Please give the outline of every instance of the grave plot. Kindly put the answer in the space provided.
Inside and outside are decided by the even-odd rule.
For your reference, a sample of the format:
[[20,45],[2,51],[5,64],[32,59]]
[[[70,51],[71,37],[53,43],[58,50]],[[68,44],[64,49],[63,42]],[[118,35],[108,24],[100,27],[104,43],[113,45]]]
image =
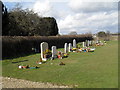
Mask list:
[[41,57],[43,61],[46,61],[49,56],[48,43],[44,42],[42,42],[40,46],[41,48]]
[[72,44],[70,42],[68,46],[70,46],[68,48],[68,52],[71,52],[72,48]]
[[58,58],[57,57],[57,53],[56,46],[52,46],[52,59]]

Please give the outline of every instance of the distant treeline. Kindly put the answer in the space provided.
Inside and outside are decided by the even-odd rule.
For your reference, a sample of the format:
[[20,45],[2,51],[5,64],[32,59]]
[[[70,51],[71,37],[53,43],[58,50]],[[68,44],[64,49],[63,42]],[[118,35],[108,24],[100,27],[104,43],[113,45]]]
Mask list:
[[55,18],[51,17],[40,17],[36,12],[35,14],[32,10],[26,9],[24,11],[20,5],[16,5],[12,10],[8,11],[4,4],[0,1],[0,3],[2,7],[2,36],[54,36],[58,34],[58,29],[57,24]]
[[51,49],[51,46],[57,46],[57,48],[63,48],[65,43],[72,43],[74,38],[75,39],[76,39],[77,42],[81,42],[86,40],[90,40],[94,39],[92,37],[92,35],[88,34],[84,35],[70,36],[65,35],[67,36],[46,36],[48,37],[44,36],[2,36],[2,56],[3,60],[5,58],[9,58],[16,57],[29,54],[34,53],[35,53],[34,49],[36,49],[37,52],[40,52],[40,43],[43,42],[47,42],[49,46],[49,49]]

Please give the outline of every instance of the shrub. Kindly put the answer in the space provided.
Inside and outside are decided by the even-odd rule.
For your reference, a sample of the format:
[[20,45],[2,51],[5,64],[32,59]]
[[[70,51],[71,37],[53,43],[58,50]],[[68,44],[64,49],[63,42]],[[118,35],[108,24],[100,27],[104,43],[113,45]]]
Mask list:
[[52,46],[56,46],[58,48],[62,48],[64,47],[64,43],[72,43],[74,38],[75,39],[76,39],[77,44],[79,42],[81,42],[86,40],[90,40],[93,39],[91,35],[75,35],[71,36],[67,35],[63,35],[65,36],[47,36],[49,37],[41,36],[2,36],[2,57],[3,59],[6,58],[16,57],[29,54],[34,53],[36,52],[32,50],[34,49],[32,48],[35,48],[37,52],[40,52],[40,43],[45,42],[47,42],[49,46],[49,48],[50,50]]

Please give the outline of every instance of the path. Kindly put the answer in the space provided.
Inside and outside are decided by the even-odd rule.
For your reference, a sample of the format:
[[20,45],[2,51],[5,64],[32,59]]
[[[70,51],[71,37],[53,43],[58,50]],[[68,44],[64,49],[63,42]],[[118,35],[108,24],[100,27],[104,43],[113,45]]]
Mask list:
[[[70,88],[67,86],[62,86],[54,85],[50,83],[44,83],[38,82],[34,82],[26,80],[18,79],[13,78],[5,77],[0,77],[0,80],[2,78],[2,88]],[[0,85],[1,87],[1,82]]]

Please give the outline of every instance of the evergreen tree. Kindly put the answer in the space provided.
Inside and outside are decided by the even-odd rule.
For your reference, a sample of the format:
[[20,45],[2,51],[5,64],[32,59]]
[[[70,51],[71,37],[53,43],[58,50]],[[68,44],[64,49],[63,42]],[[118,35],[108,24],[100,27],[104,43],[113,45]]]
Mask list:
[[0,1],[2,5],[2,35],[8,35],[9,29],[9,18],[7,17],[9,17],[7,9],[1,1]]

